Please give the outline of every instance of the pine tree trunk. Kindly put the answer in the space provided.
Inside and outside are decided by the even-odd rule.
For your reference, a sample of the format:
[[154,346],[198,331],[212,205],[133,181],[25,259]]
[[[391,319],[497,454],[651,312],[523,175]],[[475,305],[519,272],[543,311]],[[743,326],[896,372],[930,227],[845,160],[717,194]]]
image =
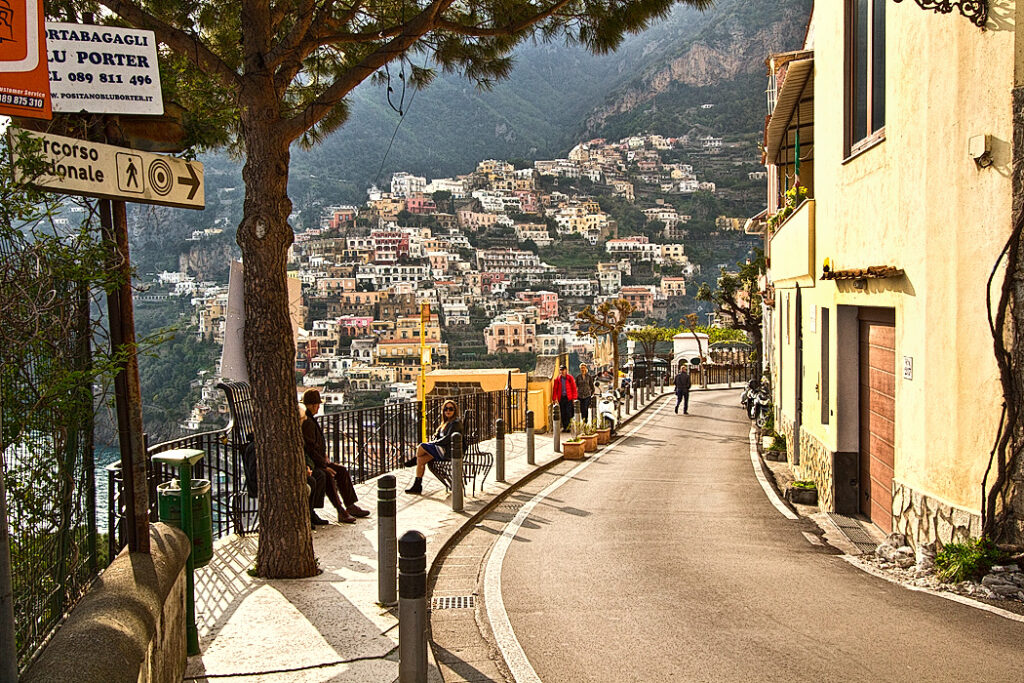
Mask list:
[[243,255],[245,312],[244,345],[250,382],[255,396],[255,441],[258,465],[260,530],[256,569],[258,576],[269,578],[292,578],[313,576],[319,572],[313,550],[306,484],[306,471],[299,426],[294,374],[295,349],[289,311],[286,262],[293,235],[288,219],[291,209],[287,186],[290,153],[288,140],[272,126],[273,96],[271,92],[266,107],[247,107],[243,114],[247,159],[243,171],[245,189],[244,216],[236,237]]

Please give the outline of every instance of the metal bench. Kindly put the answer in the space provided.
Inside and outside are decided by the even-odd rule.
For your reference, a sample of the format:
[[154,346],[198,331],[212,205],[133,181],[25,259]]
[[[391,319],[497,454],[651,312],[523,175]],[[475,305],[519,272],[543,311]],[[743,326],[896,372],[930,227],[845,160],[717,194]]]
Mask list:
[[255,482],[244,481],[244,464],[243,453],[254,432],[254,413],[255,399],[250,385],[246,382],[221,382],[216,386],[225,393],[228,403],[230,420],[227,427],[228,443],[231,448],[233,469],[236,474],[229,506],[234,528],[239,535],[258,531],[258,515],[256,509],[256,498],[251,494],[255,489]]
[[[479,447],[479,436],[480,432],[474,411],[466,410],[463,414],[462,426],[463,430],[463,480],[464,486],[471,486],[474,496],[479,477],[481,489],[494,461],[493,453],[481,451]],[[428,468],[445,486],[447,490],[451,489],[452,480],[451,473],[451,460],[444,461],[432,460],[427,463]]]

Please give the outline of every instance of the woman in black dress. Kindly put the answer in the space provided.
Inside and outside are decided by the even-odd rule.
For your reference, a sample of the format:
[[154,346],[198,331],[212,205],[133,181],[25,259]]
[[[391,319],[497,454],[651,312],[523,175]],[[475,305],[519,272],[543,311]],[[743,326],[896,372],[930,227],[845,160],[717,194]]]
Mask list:
[[459,410],[457,404],[451,400],[446,400],[442,406],[442,420],[430,440],[419,444],[416,456],[408,459],[404,463],[406,467],[416,466],[416,475],[414,484],[405,492],[411,494],[422,494],[422,480],[427,463],[433,460],[450,461],[452,434],[462,431],[459,416]]

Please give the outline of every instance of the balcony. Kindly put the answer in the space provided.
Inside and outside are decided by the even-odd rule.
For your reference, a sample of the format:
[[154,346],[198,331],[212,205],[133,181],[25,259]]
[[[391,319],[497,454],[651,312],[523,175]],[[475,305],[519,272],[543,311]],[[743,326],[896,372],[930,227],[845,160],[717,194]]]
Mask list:
[[778,286],[791,286],[795,283],[805,286],[814,286],[815,262],[815,200],[807,199],[780,226],[769,241],[770,274],[771,280]]

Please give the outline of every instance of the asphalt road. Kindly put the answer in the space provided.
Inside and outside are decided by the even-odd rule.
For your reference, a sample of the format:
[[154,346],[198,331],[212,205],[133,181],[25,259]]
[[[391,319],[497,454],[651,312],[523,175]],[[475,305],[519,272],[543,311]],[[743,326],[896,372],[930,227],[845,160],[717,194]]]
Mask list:
[[749,455],[748,422],[738,404],[738,392],[693,393],[688,416],[672,414],[673,398],[640,432],[580,472],[535,508],[506,553],[501,574],[501,592],[512,628],[537,676],[546,683],[569,681],[1024,681],[1024,625],[931,595],[910,591],[859,571],[838,557],[833,549],[810,544],[802,532],[819,533],[809,520],[788,521],[769,503],[754,476]]

